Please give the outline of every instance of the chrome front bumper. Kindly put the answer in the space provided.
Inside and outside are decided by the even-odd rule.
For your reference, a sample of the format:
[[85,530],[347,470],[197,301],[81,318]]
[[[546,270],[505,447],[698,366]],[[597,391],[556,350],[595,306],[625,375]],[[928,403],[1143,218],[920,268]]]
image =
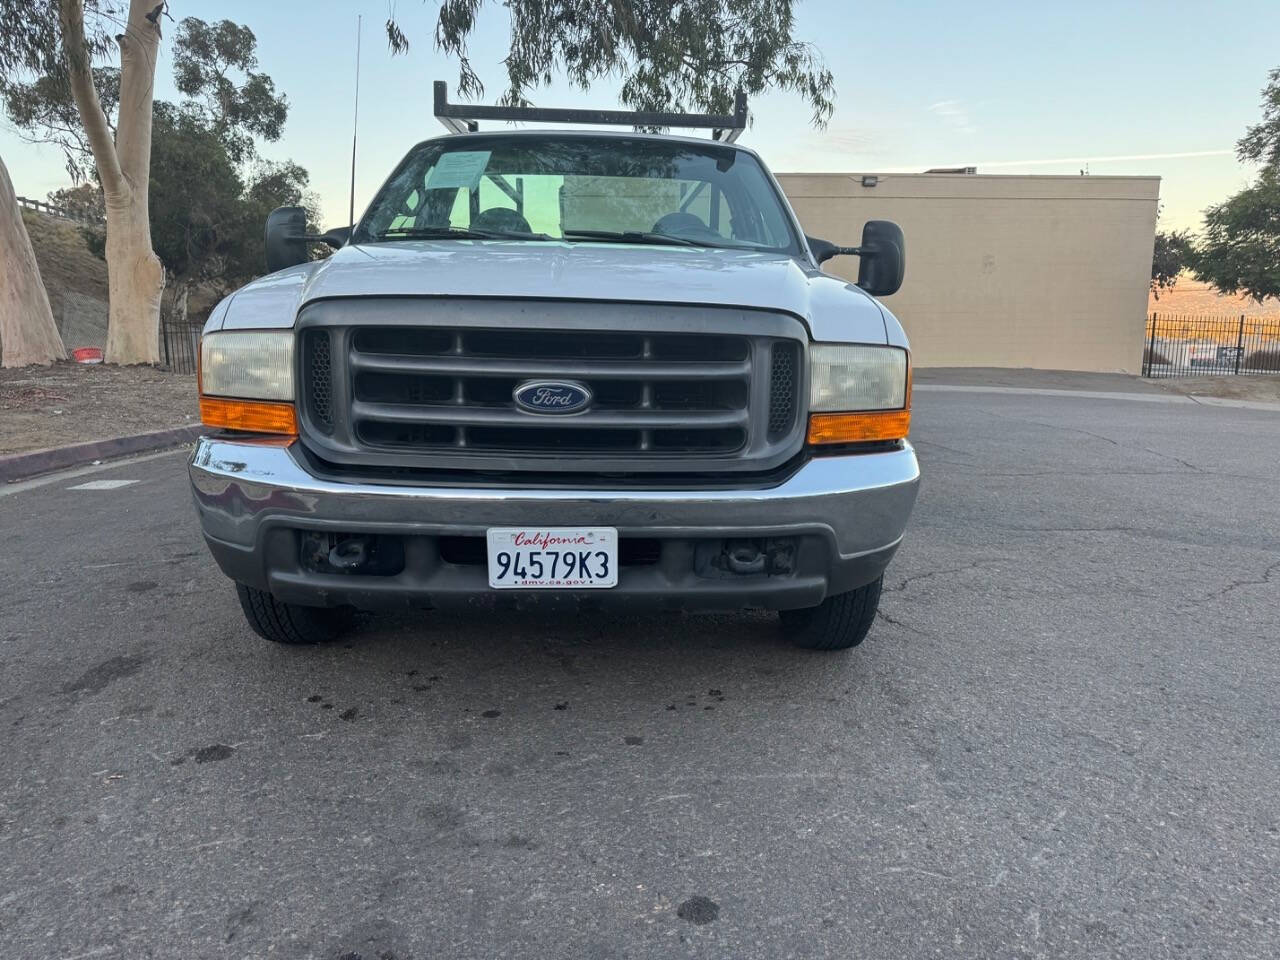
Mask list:
[[[465,566],[443,561],[435,545],[439,537],[482,537],[491,526],[614,526],[621,537],[661,540],[661,556],[655,564],[622,568],[617,588],[553,597],[554,591],[504,591],[504,599],[602,603],[637,601],[651,607],[725,609],[756,606],[779,609],[814,606],[828,595],[854,589],[880,576],[900,542],[918,490],[919,470],[913,449],[811,459],[778,485],[760,489],[528,489],[345,482],[317,477],[307,469],[297,448],[259,440],[201,438],[188,466],[196,505],[207,542],[222,570],[233,579],[269,591],[285,601],[318,605],[351,604],[360,607],[433,606],[491,595],[484,566]],[[398,535],[404,538],[406,568],[392,577],[358,576],[302,570],[297,540],[301,531]],[[694,546],[701,541],[774,537],[798,538],[797,568],[787,575],[699,576],[693,570]]]

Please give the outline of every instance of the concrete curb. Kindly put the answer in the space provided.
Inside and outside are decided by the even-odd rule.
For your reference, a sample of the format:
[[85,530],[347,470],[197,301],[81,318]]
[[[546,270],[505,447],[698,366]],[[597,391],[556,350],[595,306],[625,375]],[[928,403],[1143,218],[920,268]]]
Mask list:
[[1063,389],[968,385],[953,385],[938,383],[917,384],[912,387],[915,392],[950,392],[1009,395],[1026,395],[1170,404],[1210,406],[1269,411],[1280,411],[1280,403],[1211,397],[1202,395],[1096,391]]
[[0,483],[10,483],[59,470],[114,458],[161,449],[193,441],[207,431],[204,426],[197,424],[134,435],[27,452],[0,457]]

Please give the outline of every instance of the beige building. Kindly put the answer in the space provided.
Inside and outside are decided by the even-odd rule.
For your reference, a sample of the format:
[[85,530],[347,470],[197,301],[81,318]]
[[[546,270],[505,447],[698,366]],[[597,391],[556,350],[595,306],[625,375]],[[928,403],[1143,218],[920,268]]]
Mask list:
[[[1159,177],[1053,176],[999,176],[962,173],[902,174],[779,174],[777,176],[807,233],[843,245],[856,245],[866,219],[890,219],[902,225],[907,245],[905,281],[901,290],[884,301],[905,325],[918,366],[986,366],[1140,372],[1159,186]],[[824,265],[829,272],[856,279],[858,258],[839,257]]]

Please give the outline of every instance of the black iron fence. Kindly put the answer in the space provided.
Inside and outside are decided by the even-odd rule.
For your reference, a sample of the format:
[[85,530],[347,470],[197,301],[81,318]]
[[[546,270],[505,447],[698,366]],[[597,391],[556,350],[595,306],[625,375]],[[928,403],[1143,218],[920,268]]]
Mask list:
[[168,311],[162,311],[161,320],[161,359],[164,366],[175,373],[197,373],[198,347],[200,335],[203,324],[199,322],[192,323],[189,319],[171,315]]
[[1211,316],[1153,313],[1148,316],[1142,370],[1144,376],[1154,378],[1215,375],[1280,374],[1280,317]]

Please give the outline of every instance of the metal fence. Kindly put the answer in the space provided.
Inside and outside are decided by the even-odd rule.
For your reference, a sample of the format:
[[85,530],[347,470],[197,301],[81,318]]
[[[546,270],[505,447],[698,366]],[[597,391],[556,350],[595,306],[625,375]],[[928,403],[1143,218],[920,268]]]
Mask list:
[[1142,370],[1143,376],[1155,378],[1214,375],[1280,374],[1280,317],[1204,316],[1153,313],[1148,316]]
[[92,211],[54,204],[17,195],[16,199],[20,206],[35,212],[62,219],[66,219],[91,225],[102,225],[106,222],[100,215]]
[[190,374],[197,373],[198,345],[202,326],[200,322],[193,323],[183,318],[172,316],[166,311],[162,311],[161,322],[161,356],[163,365],[173,372]]

